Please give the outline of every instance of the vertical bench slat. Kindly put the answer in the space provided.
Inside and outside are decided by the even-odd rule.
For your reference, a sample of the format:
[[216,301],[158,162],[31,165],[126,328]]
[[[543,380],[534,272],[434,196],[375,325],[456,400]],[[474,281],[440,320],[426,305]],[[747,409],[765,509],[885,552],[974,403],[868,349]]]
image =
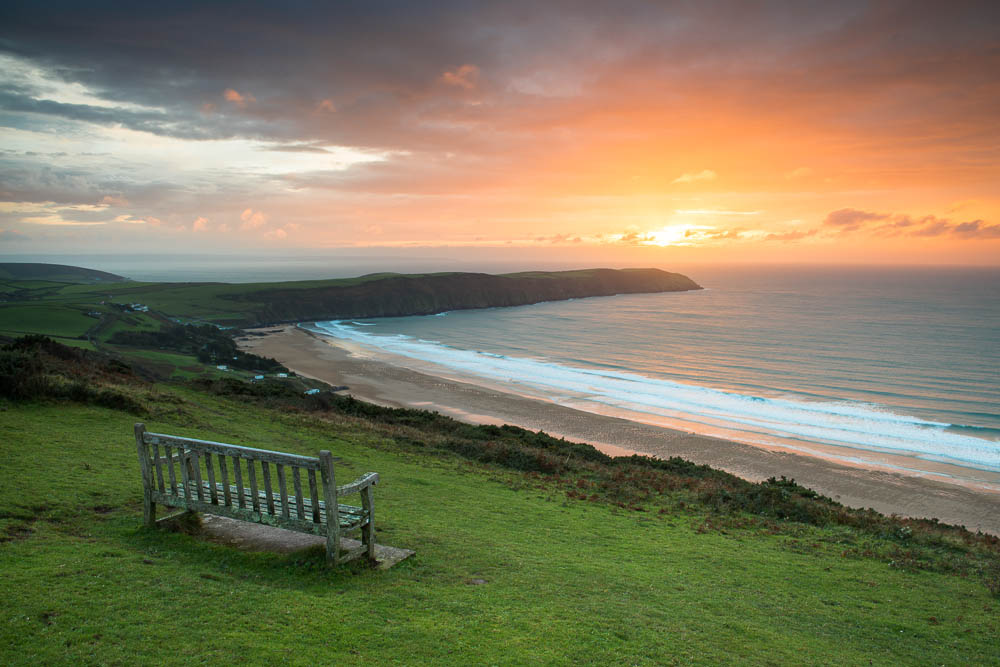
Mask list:
[[174,467],[173,448],[169,446],[165,446],[165,453],[167,461],[168,477],[170,484],[170,494],[177,495],[176,478]]
[[199,453],[195,450],[190,450],[188,460],[192,467],[195,479],[197,499],[203,503],[205,500],[204,491],[202,481],[200,458]]
[[205,452],[204,456],[209,486],[209,493],[212,504],[219,505],[215,476],[212,454],[209,452]]
[[310,468],[308,471],[308,478],[310,491],[310,495],[312,500],[312,519],[314,523],[321,523],[319,502],[315,470]]
[[232,502],[229,481],[227,461],[225,456],[221,454],[217,456],[222,480],[224,503],[225,507],[232,507]]
[[262,460],[261,462],[266,498],[266,504],[269,514],[274,515],[275,511],[270,472],[270,467],[268,463]]
[[239,457],[237,455],[232,457],[234,469],[235,483],[237,490],[238,506],[242,509],[246,509],[246,500]]
[[182,478],[183,492],[184,498],[187,500],[193,500],[190,487],[191,482],[190,475],[191,471],[189,459],[189,452],[179,447],[180,465]]
[[302,488],[300,476],[300,468],[297,466],[292,466],[294,488],[296,501],[297,518],[301,520],[305,520],[303,497],[302,496]]
[[288,501],[286,479],[284,467],[282,464],[276,464],[277,476],[279,489],[279,493],[282,507],[281,513],[283,518],[289,518],[290,514],[288,505]]
[[250,489],[253,511],[260,513],[260,506],[256,474],[256,462],[252,459],[247,459],[248,473],[250,484]]
[[152,447],[153,449],[153,461],[157,479],[158,489],[161,493],[165,491],[165,487],[162,469],[162,462],[158,444],[154,443]]

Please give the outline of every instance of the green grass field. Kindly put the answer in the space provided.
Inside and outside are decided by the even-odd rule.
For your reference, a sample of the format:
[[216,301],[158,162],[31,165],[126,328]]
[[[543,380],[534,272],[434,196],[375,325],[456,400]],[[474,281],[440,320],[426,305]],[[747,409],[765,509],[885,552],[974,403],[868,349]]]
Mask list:
[[136,389],[153,411],[145,419],[150,429],[310,455],[325,447],[341,458],[339,482],[373,469],[383,476],[376,493],[378,541],[415,550],[418,555],[383,573],[358,564],[326,569],[321,550],[291,555],[253,554],[209,543],[194,535],[142,528],[141,487],[131,427],[138,417],[118,411],[69,403],[4,403],[0,408],[0,451],[6,472],[0,479],[0,571],[5,579],[0,591],[0,659],[6,664],[250,662],[414,664],[999,664],[1000,601],[973,577],[896,568],[883,558],[863,556],[864,539],[846,529],[818,528],[792,523],[765,530],[750,519],[714,528],[710,513],[692,506],[663,513],[626,511],[610,504],[571,499],[547,478],[468,462],[454,456],[418,453],[396,441],[396,431],[357,419],[327,419],[269,409],[181,387]]
[[[98,350],[132,366],[133,376],[92,356],[68,363],[65,350],[31,372],[54,378],[43,392],[24,380],[28,363],[19,349],[0,354],[0,487],[0,664],[368,663],[373,664],[1000,664],[1000,547],[979,535],[860,514],[808,524],[738,509],[745,500],[796,511],[782,485],[738,490],[713,484],[718,472],[690,471],[681,461],[677,478],[636,470],[579,467],[541,475],[530,466],[587,457],[565,442],[557,452],[505,447],[503,437],[413,411],[384,411],[365,404],[307,403],[301,391],[313,381],[241,385],[254,371],[223,372],[176,351],[109,344],[118,331],[155,331],[177,315],[193,320],[241,318],[240,302],[225,297],[258,289],[261,285],[110,283],[96,286],[7,280],[0,310],[0,337],[42,332],[72,346]],[[416,550],[416,556],[383,573],[357,564],[327,569],[321,549],[290,555],[251,553],[210,543],[202,535],[142,527],[141,486],[131,425],[141,419],[152,430],[311,455],[328,448],[339,458],[339,482],[373,469],[383,478],[376,492],[377,541]],[[122,312],[114,303],[146,303],[154,313]],[[6,400],[27,389],[62,398]],[[818,501],[802,500],[804,508],[838,515]]]
[[38,304],[28,303],[13,303],[11,304],[0,304],[0,335],[17,336],[34,333],[70,338],[82,336],[98,323],[98,319],[87,315],[87,310],[79,306],[42,303]]

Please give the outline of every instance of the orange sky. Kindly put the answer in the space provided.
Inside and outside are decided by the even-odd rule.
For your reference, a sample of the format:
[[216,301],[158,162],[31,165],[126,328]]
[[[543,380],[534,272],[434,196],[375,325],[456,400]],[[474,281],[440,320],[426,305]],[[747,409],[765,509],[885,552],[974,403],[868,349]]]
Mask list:
[[477,8],[459,2],[327,10],[300,16],[264,5],[241,13],[196,4],[128,10],[111,3],[37,15],[31,6],[3,9],[1,110],[0,254],[162,251],[261,252],[380,246],[417,253],[443,247],[531,248],[531,253],[583,264],[621,265],[705,262],[796,262],[1000,264],[1000,19],[993,3],[839,3],[835,6],[788,3],[622,4],[612,17],[603,4],[579,2],[564,7],[514,3]]

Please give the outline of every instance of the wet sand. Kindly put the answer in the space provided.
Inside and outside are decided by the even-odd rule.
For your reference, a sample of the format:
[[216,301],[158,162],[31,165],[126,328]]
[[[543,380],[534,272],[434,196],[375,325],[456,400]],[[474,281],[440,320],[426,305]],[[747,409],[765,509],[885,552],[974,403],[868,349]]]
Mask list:
[[851,507],[869,507],[883,513],[920,518],[936,518],[943,522],[1000,535],[1000,493],[896,472],[843,465],[831,461],[594,414],[454,380],[437,377],[392,364],[350,344],[314,336],[293,326],[258,330],[271,333],[239,342],[242,349],[277,359],[294,372],[338,386],[346,385],[354,397],[385,406],[428,409],[473,423],[511,424],[594,445],[612,455],[639,453],[665,458],[675,456],[719,468],[753,481],[783,475]]

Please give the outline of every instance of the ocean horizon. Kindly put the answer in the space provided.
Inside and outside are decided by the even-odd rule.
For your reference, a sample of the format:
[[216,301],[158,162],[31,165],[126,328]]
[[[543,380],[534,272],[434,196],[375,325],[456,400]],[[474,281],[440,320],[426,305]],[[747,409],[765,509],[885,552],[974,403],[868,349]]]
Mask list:
[[354,342],[416,370],[462,380],[586,411],[869,467],[937,477],[1000,490],[1000,350],[1000,270],[959,268],[719,267],[689,275],[707,289],[699,291],[590,298],[517,307],[456,311],[427,316],[308,323],[312,332]]

